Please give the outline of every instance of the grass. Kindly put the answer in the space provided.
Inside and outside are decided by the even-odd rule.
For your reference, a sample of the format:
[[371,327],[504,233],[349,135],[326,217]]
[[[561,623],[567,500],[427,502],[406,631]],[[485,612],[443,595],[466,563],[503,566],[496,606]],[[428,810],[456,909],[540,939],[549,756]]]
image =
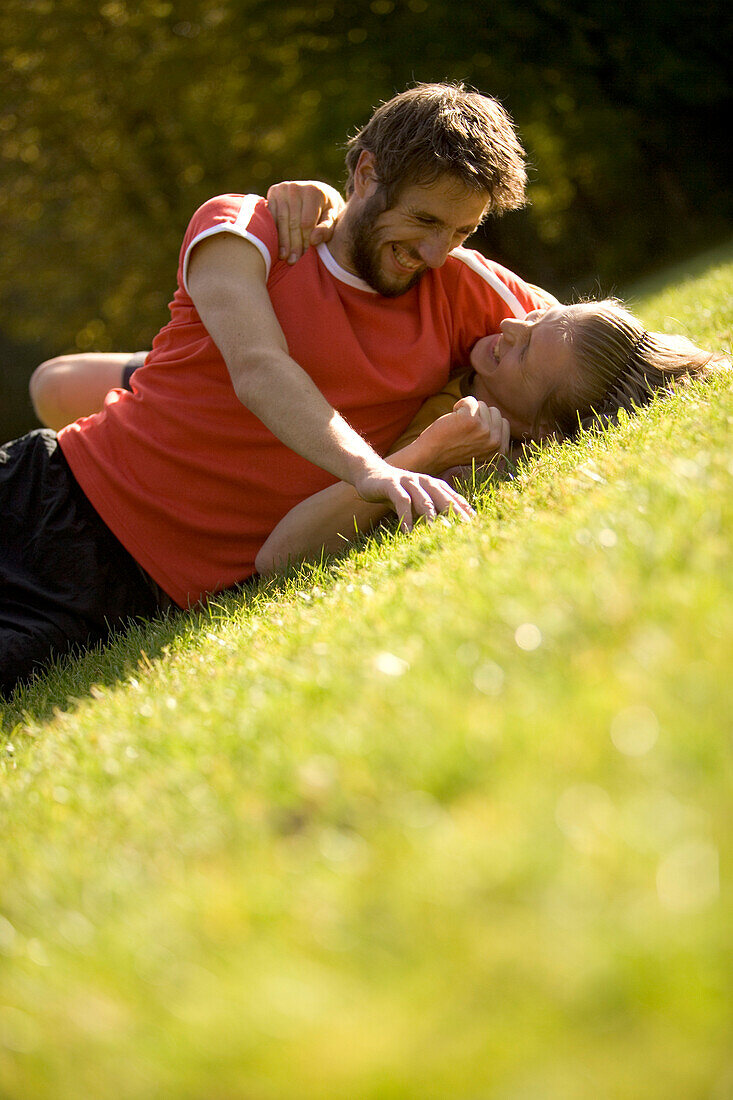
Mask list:
[[[132,630],[105,651],[64,663],[11,700],[2,713],[2,850],[0,854],[0,1095],[10,1099],[221,1100],[408,1100],[558,1100],[733,1096],[731,1016],[731,503],[733,390],[720,378],[658,401],[637,418],[536,457],[514,482],[481,489],[476,523],[377,535],[347,556],[217,603],[207,614],[180,616]],[[688,332],[702,344],[731,350],[733,262],[729,249],[636,302],[649,326]]]

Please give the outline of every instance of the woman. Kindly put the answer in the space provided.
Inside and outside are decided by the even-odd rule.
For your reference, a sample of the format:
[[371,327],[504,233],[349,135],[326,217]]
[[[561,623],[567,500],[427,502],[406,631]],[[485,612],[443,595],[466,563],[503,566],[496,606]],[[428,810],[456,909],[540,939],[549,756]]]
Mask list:
[[[473,373],[461,376],[425,405],[389,456],[395,465],[438,475],[463,462],[465,451],[488,417],[501,413],[502,439],[494,453],[508,453],[510,439],[520,442],[569,437],[585,426],[613,421],[621,408],[630,413],[664,389],[727,364],[723,357],[697,348],[685,338],[647,332],[637,319],[612,299],[569,306],[555,306],[528,314],[524,320],[504,319],[501,333],[479,340],[470,354]],[[386,514],[389,509],[362,501],[349,484],[340,482],[298,504],[281,520],[257,554],[256,569],[262,575],[286,567],[289,563],[339,549]]]

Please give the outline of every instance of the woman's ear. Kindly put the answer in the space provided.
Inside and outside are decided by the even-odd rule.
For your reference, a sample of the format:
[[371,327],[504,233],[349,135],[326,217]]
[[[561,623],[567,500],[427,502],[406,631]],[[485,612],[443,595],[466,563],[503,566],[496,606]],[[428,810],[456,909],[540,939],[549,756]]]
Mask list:
[[361,150],[353,176],[354,192],[359,198],[369,197],[374,191],[378,185],[378,180],[374,155],[369,150]]
[[541,419],[533,428],[532,435],[533,439],[539,442],[546,440],[555,439],[561,442],[564,437],[557,427],[545,419]]

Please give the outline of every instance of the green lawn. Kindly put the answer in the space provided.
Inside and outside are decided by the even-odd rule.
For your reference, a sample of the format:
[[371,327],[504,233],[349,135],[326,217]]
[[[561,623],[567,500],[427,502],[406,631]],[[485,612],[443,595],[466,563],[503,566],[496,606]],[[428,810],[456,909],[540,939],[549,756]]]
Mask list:
[[[9,1100],[312,1100],[587,1100],[725,1100],[733,1095],[731,843],[732,458],[733,387],[722,378],[660,400],[634,420],[534,458],[514,481],[479,492],[480,518],[471,525],[438,524],[409,536],[381,533],[348,556],[214,606],[208,616],[181,616],[130,633],[105,652],[63,665],[9,702],[2,715],[2,848],[0,852],[0,1096]],[[703,344],[731,350],[733,263],[730,249],[708,257],[666,286],[640,288],[636,304],[650,326],[686,332]]]

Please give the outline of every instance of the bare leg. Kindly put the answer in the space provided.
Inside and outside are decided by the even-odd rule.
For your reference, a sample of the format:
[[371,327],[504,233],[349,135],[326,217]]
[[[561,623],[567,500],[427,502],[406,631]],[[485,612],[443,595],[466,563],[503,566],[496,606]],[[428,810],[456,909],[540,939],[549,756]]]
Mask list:
[[111,389],[121,386],[123,370],[133,353],[81,353],[74,355],[60,356],[41,363],[34,371],[29,384],[30,395],[36,415],[43,425],[58,430],[80,417],[90,415],[101,410],[106,396]]

